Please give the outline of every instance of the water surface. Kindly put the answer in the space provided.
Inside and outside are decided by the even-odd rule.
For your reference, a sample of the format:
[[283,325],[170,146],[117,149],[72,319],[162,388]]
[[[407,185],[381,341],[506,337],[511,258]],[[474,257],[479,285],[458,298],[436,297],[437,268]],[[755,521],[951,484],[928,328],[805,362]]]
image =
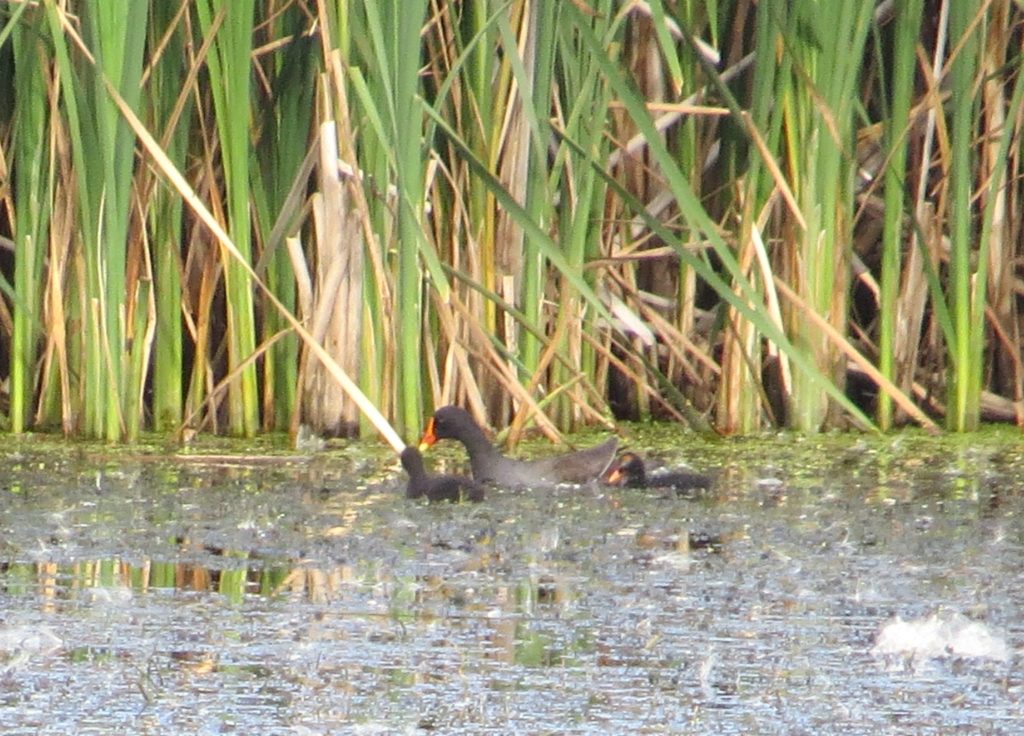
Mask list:
[[[715,472],[714,491],[697,501],[654,492],[590,487],[535,491],[495,491],[483,505],[428,505],[404,500],[397,463],[375,445],[354,445],[314,455],[263,452],[248,458],[158,453],[111,454],[101,448],[42,449],[29,440],[6,447],[0,508],[0,731],[13,734],[104,733],[643,733],[892,734],[1015,733],[1021,714],[1023,458],[1018,435],[992,434],[970,440],[905,435],[876,439],[848,436],[806,439],[778,436],[719,443],[632,427],[633,449],[660,447],[654,462]],[[877,636],[897,616],[914,626],[974,624],[1005,648],[964,657],[956,642],[927,649],[912,641],[894,653],[875,651]],[[457,447],[429,455],[428,464],[460,459]]]

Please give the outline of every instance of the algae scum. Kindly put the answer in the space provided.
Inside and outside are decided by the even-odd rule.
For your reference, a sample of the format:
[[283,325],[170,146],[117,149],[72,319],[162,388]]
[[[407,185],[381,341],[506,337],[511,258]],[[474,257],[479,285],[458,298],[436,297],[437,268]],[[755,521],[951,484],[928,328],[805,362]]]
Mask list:
[[[5,450],[0,515],[0,730],[6,734],[123,733],[936,733],[1014,733],[1023,710],[1021,678],[1024,462],[1018,434],[934,439],[912,434],[877,439],[776,437],[713,443],[633,429],[632,448],[664,447],[654,458],[673,467],[683,461],[717,476],[712,493],[694,500],[656,492],[589,487],[493,492],[482,505],[426,505],[404,500],[397,463],[378,449],[358,445],[313,455],[237,457],[112,456],[84,451],[41,452],[30,442]],[[456,447],[427,458],[461,458]]]

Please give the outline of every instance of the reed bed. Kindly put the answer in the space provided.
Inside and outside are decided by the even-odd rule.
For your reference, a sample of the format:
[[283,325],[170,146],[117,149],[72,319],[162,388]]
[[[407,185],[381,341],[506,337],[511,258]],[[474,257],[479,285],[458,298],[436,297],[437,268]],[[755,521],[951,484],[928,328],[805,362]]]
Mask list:
[[514,439],[529,426],[554,437],[579,425],[655,417],[727,434],[783,426],[808,431],[847,426],[885,429],[908,422],[966,432],[986,420],[1022,422],[1021,264],[1022,260],[1022,7],[1010,0],[686,1],[530,3],[523,0],[191,0],[113,4],[99,0],[10,1],[0,7],[0,233],[3,239],[0,353],[10,430],[57,429],[67,434],[130,441],[147,429],[165,433],[291,431],[351,435],[379,430],[396,447],[416,434],[433,406],[458,402]]

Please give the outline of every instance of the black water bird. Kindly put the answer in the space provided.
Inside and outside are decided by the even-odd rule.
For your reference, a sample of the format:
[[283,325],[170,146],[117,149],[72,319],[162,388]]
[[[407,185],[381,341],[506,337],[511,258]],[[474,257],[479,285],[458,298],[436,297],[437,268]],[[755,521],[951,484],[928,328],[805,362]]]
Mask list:
[[444,501],[458,502],[465,500],[476,502],[484,500],[484,488],[478,483],[467,477],[455,475],[431,475],[427,473],[422,455],[415,446],[407,446],[400,455],[402,465],[409,477],[405,496],[410,499],[416,499],[426,496],[431,502]]
[[603,481],[609,485],[627,488],[639,488],[673,490],[679,495],[696,495],[709,490],[714,479],[704,474],[686,471],[670,471],[647,474],[643,459],[634,452],[626,452],[619,456],[604,475]]
[[483,430],[466,410],[455,406],[445,406],[438,409],[429,421],[420,443],[420,449],[425,449],[441,439],[456,439],[464,445],[468,453],[474,480],[483,483],[489,482],[508,487],[541,487],[563,483],[583,484],[600,478],[608,468],[614,457],[618,442],[615,436],[596,446],[537,460],[518,460],[504,456],[489,440]]

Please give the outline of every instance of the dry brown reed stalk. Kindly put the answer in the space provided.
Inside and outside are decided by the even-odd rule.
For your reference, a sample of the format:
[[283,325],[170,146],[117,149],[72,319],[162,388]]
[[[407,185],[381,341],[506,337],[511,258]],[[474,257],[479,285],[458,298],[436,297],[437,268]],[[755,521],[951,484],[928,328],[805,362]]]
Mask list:
[[[761,337],[752,322],[744,318],[735,307],[729,306],[724,322],[730,327],[724,332],[719,361],[720,371],[720,382],[715,413],[719,430],[726,434],[750,433],[762,427],[763,411],[771,411],[770,402],[760,400],[765,395],[759,364],[752,364],[752,357],[759,353]],[[739,265],[740,273],[750,281],[756,270],[757,256],[752,232],[753,220],[749,207],[741,219]],[[736,297],[742,298],[742,292],[735,288]]]
[[108,86],[108,92],[138,136],[141,144],[167,178],[216,238],[221,246],[246,272],[256,286],[262,290],[271,304],[281,315],[320,361],[326,365],[331,374],[344,391],[357,403],[362,411],[395,450],[399,450],[404,446],[404,442],[377,409],[369,401],[359,388],[324,349],[314,340],[306,329],[257,276],[216,219],[198,198],[194,191],[134,114],[125,104],[116,90]]
[[[65,300],[67,282],[71,275],[69,271],[74,229],[74,214],[71,206],[72,196],[57,198],[51,218],[47,276],[43,300],[43,323],[47,325],[44,357],[40,367],[38,402],[35,413],[36,426],[43,426],[59,417],[62,432],[68,436],[74,431],[75,415],[72,388],[67,327],[68,323]],[[55,161],[68,161],[55,152],[51,154]],[[50,387],[51,381],[56,381],[56,387]],[[57,406],[46,406],[48,401]],[[70,177],[64,181],[72,181]]]
[[[465,346],[469,354],[477,356],[480,366],[488,368],[490,377],[498,382],[502,389],[507,392],[513,402],[527,407],[542,433],[554,442],[563,443],[561,434],[530,394],[521,384],[503,356],[497,352],[486,333],[458,296],[453,291],[450,302],[456,313],[462,316],[468,329],[470,340]],[[486,414],[478,414],[477,419],[489,424]]]
[[[437,388],[432,398],[435,406],[439,406],[463,401],[469,404],[471,413],[479,417],[487,416],[487,409],[478,380],[481,376],[470,366],[469,357],[477,355],[467,347],[465,330],[469,328],[459,324],[455,317],[456,310],[450,300],[451,292],[447,302],[441,302],[440,295],[433,293],[433,300],[435,310],[445,343],[443,367],[437,381]],[[440,348],[440,341],[433,345],[435,356]]]
[[[338,169],[337,131],[332,120],[320,123],[319,145],[320,157],[318,171],[319,189],[311,197],[316,249],[312,264],[314,270],[312,302],[307,318],[311,334],[349,375],[359,375],[359,351],[353,348],[362,342],[363,245],[359,220],[348,197],[348,186]],[[303,377],[302,395],[305,421],[319,434],[352,435],[359,428],[358,408],[342,393],[338,392],[326,369],[317,363],[310,365],[304,361],[307,367]],[[304,262],[298,264],[293,258],[293,268],[297,271],[308,268]]]
[[[1014,267],[1018,240],[1013,237],[1014,220],[1008,201],[1015,195],[1010,183],[1014,180],[1014,172],[1020,165],[1020,145],[1009,146],[1009,161],[1000,161],[1003,137],[1012,132],[1018,141],[1022,131],[1021,110],[1014,115],[1007,96],[1008,88],[1000,73],[1007,61],[1020,53],[1018,44],[1011,48],[1011,35],[1004,30],[1010,28],[1009,3],[992,4],[991,32],[986,35],[980,67],[982,110],[979,140],[978,207],[983,210],[990,207],[992,225],[988,235],[988,270],[987,317],[999,339],[993,343],[988,356],[992,368],[994,388],[1000,392],[1015,394],[1019,401],[1024,379],[1020,357],[1020,330],[1017,301],[1013,296]],[[1008,344],[1008,333],[1013,333],[1017,339]]]
[[897,405],[924,428],[933,432],[939,432],[938,426],[926,415],[893,383],[884,378],[870,361],[859,351],[840,333],[825,320],[812,310],[808,309],[798,294],[780,278],[776,277],[775,281],[776,287],[783,296],[798,308],[804,310],[807,317],[822,329],[827,338],[875,382],[879,389],[888,393]]

